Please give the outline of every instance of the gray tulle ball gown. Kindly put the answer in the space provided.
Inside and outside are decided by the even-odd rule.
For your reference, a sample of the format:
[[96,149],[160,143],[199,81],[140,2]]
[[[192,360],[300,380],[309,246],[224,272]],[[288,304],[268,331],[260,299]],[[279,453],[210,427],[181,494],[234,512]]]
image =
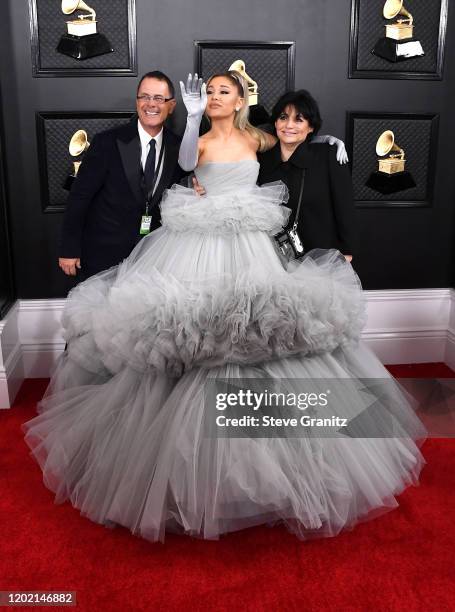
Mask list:
[[359,339],[365,319],[365,306],[360,283],[352,268],[336,250],[312,251],[291,269],[285,270],[270,239],[286,221],[290,211],[281,205],[286,190],[281,183],[256,187],[259,164],[252,159],[234,163],[208,163],[195,170],[208,195],[199,198],[192,190],[175,185],[166,194],[162,203],[162,227],[143,239],[128,258],[119,265],[78,285],[68,296],[62,319],[68,349],[60,358],[46,394],[38,407],[39,414],[23,425],[26,441],[43,472],[45,485],[54,492],[56,504],[67,500],[84,515],[105,526],[121,525],[149,540],[163,540],[166,531],[208,538],[257,524],[282,522],[299,537],[332,536],[366,518],[399,505],[394,497],[410,484],[415,484],[425,461],[418,448],[426,432],[397,384],[394,405],[398,436],[380,438],[215,438],[204,435],[204,385],[210,378],[391,378],[375,356]]

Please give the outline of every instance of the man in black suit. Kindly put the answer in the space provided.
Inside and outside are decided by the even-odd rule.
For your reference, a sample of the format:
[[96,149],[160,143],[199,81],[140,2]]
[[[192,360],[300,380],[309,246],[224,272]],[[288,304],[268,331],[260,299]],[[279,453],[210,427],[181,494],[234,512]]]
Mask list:
[[336,148],[326,143],[314,143],[313,138],[318,131],[322,122],[317,103],[307,91],[301,90],[296,92],[289,92],[280,98],[271,113],[279,141],[272,149],[258,156],[260,163],[259,184],[281,180],[287,185],[289,192],[289,200],[286,206],[292,209],[288,229],[294,223],[297,210],[302,178],[305,173],[301,208],[296,228],[306,251],[316,248],[328,249],[333,248],[338,249],[350,261],[355,250],[355,222],[352,181],[350,172],[346,164],[338,163]]
[[164,190],[180,180],[184,174],[178,165],[180,138],[164,126],[167,117],[172,114],[176,105],[174,87],[169,78],[158,70],[142,76],[137,89],[136,102],[137,116],[129,124],[100,133],[95,136],[86,154],[70,193],[64,217],[59,261],[59,265],[64,272],[81,280],[117,264],[128,256],[142,235],[160,226],[160,213],[159,204]]

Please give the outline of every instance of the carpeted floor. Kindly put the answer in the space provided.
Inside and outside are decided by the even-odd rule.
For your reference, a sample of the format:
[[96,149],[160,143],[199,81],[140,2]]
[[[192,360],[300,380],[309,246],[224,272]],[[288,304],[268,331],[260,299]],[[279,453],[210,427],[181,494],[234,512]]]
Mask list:
[[[125,529],[109,530],[82,517],[68,504],[54,505],[52,493],[42,485],[42,475],[24,443],[20,425],[34,416],[35,406],[47,384],[47,380],[27,380],[12,410],[0,411],[0,590],[56,590],[77,592],[77,609],[95,611],[146,610],[183,611],[190,610],[283,612],[290,610],[319,611],[444,611],[455,610],[455,569],[453,558],[455,547],[455,439],[430,439],[422,446],[427,463],[423,471],[420,486],[408,489],[399,498],[400,508],[333,538],[301,542],[281,528],[259,527],[232,534],[214,542],[169,535],[165,544],[152,544],[133,536]],[[421,366],[394,366],[389,368],[396,377],[449,377],[455,375],[442,364],[426,364]]]

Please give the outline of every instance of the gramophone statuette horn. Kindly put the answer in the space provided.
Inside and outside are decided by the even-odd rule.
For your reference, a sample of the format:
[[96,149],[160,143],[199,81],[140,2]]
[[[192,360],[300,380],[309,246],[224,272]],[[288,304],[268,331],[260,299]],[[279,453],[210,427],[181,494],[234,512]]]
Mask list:
[[248,93],[249,105],[253,106],[258,104],[258,86],[257,82],[252,79],[247,73],[245,63],[243,60],[239,59],[232,63],[228,70],[233,70],[239,73],[244,78],[248,85]]
[[383,14],[386,19],[392,19],[398,15],[403,15],[407,18],[403,19],[398,19],[398,23],[407,22],[412,25],[413,21],[413,17],[406,9],[403,5],[403,0],[386,0],[383,10]]
[[56,50],[65,55],[81,60],[111,52],[114,50],[107,39],[104,35],[97,32],[96,11],[82,0],[61,0],[61,10],[66,15],[70,15],[77,11],[86,11],[76,16],[77,18],[66,22],[67,29],[67,33],[62,36]]
[[[72,157],[77,157],[83,154],[87,150],[90,145],[87,132],[81,128],[75,132],[71,138],[69,144],[69,152]],[[73,164],[73,171],[66,178],[63,184],[64,189],[70,190],[75,178],[77,177],[82,160],[77,160],[72,162]]]
[[[77,157],[87,150],[90,145],[88,139],[88,135],[86,131],[82,129],[75,131],[72,137],[69,144],[69,152],[72,157]],[[73,161],[73,171],[72,175],[75,179],[79,170],[82,160]]]
[[[83,0],[62,0],[61,6],[62,8],[62,12],[67,15],[71,14],[77,10],[84,10],[88,11],[91,20],[95,20],[96,16],[96,13],[94,9],[86,4]],[[87,15],[83,15],[78,17],[81,19],[85,19]]]
[[396,40],[402,40],[412,38],[413,34],[413,18],[403,5],[403,0],[386,0],[383,10],[383,16],[387,19],[392,19],[400,15],[404,16],[404,18],[400,18],[395,22],[391,24],[386,24],[386,37]]
[[69,152],[71,156],[76,157],[82,154],[90,145],[88,139],[88,135],[86,131],[82,129],[75,131],[72,137],[69,144]]
[[379,156],[387,156],[386,158],[378,159],[378,170],[387,174],[394,174],[398,172],[403,172],[405,167],[405,151],[395,143],[395,137],[392,130],[385,130],[379,137],[376,144],[376,154]]

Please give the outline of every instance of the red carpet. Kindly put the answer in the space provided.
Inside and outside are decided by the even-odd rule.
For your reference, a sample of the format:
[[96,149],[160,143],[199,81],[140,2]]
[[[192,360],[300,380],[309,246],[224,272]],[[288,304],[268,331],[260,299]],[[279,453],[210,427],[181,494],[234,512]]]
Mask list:
[[[455,610],[455,570],[453,560],[455,548],[455,460],[453,454],[455,439],[428,440],[422,449],[428,463],[423,471],[420,486],[409,489],[401,495],[399,508],[335,538],[301,542],[281,528],[260,527],[232,534],[217,542],[194,540],[187,537],[167,536],[165,544],[152,544],[133,536],[125,529],[108,530],[85,519],[67,503],[59,506],[53,504],[52,494],[43,486],[41,472],[29,455],[19,426],[34,415],[36,402],[45,390],[47,380],[27,380],[13,409],[0,412],[0,514],[1,528],[0,561],[0,590],[28,590],[77,591],[78,610],[103,611],[155,610],[272,611],[302,610],[307,611],[444,611]],[[394,366],[389,369],[398,377],[447,377],[455,374],[441,364],[426,364],[422,366]]]

